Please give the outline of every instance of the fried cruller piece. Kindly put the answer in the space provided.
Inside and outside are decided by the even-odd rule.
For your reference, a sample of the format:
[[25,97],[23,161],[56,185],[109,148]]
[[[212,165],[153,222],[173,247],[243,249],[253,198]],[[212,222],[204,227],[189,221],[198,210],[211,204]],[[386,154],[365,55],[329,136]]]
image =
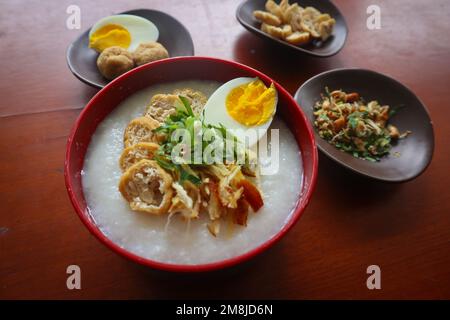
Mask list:
[[188,88],[184,88],[182,89],[178,89],[174,90],[173,94],[186,97],[190,103],[191,107],[195,115],[200,115],[207,101],[207,97],[202,92]]
[[153,132],[153,130],[160,126],[159,122],[151,118],[147,117],[140,117],[132,120],[128,125],[125,130],[124,135],[124,145],[126,148],[134,145],[140,142],[157,142],[162,138]]
[[166,172],[153,160],[142,160],[131,166],[122,176],[119,183],[119,190],[124,198],[128,201],[132,210],[145,212],[158,215],[167,213],[172,201],[173,191],[171,187],[173,181],[171,175]]
[[178,96],[183,96],[187,98],[191,105],[193,111],[195,115],[200,115],[206,103],[207,99],[205,95],[202,92],[194,90],[190,88],[180,89],[174,90],[173,94],[158,94],[153,96],[144,113],[144,116],[152,118],[163,124],[167,117],[176,112],[178,106],[182,106],[182,103]]
[[143,116],[151,118],[159,122],[159,123],[163,123],[167,117],[176,112],[177,105],[181,105],[181,102],[178,96],[173,94],[155,94],[151,99],[149,104],[148,104]]
[[157,151],[159,147],[159,145],[155,143],[147,142],[140,142],[124,149],[119,160],[119,164],[123,172],[130,167],[141,160],[146,159],[153,159],[154,155]]

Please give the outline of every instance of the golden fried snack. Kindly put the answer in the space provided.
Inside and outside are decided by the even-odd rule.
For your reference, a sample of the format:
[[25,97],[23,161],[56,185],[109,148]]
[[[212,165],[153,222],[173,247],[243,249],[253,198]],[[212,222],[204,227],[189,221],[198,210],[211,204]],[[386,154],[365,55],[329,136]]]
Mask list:
[[149,117],[161,123],[163,123],[167,117],[176,112],[176,108],[177,104],[182,106],[182,103],[177,95],[171,94],[158,94],[153,96],[144,114],[145,117]]
[[289,0],[281,0],[279,6],[280,9],[282,13],[286,11],[288,9],[289,5]]
[[303,19],[301,22],[301,30],[310,33],[311,37],[316,38],[320,38],[320,36],[319,32],[315,29],[314,22],[313,20],[308,20]]
[[321,14],[320,16],[316,18],[314,22],[314,26],[316,30],[319,34],[322,41],[324,41],[328,39],[328,38],[331,34],[336,21],[328,14]]
[[257,10],[253,12],[254,17],[263,23],[274,26],[280,26],[281,24],[282,23],[280,18],[275,15],[271,13],[259,10]]
[[119,162],[120,168],[124,171],[133,165],[141,160],[146,159],[151,160],[158,149],[159,145],[155,143],[149,142],[140,142],[124,149],[121,155]]
[[306,6],[302,12],[302,15],[303,19],[311,20],[315,20],[316,18],[320,16],[321,12],[315,8],[313,7],[308,6],[307,8]]
[[282,38],[285,39],[290,36],[293,32],[292,27],[289,25],[283,25],[282,30]]
[[178,89],[174,90],[173,94],[180,96],[180,95],[186,97],[189,101],[191,103],[191,107],[193,111],[196,115],[200,115],[207,101],[207,98],[202,92],[194,90],[190,88],[186,88],[182,89]]
[[281,0],[279,4],[272,0],[268,0],[265,4],[266,12],[258,10],[254,12],[254,16],[262,22],[261,27],[262,31],[276,38],[284,40],[289,43],[295,45],[303,45],[315,39],[320,39],[324,41],[330,37],[336,21],[328,14],[323,14],[314,7],[309,7],[303,8],[297,3],[289,4],[289,0]]
[[290,24],[294,32],[297,31],[302,32],[303,30],[301,23],[302,23],[302,17],[301,12],[292,12],[291,16],[290,17]]
[[301,13],[301,20],[300,24],[303,32],[304,31],[309,32],[313,38],[320,38],[320,34],[316,29],[315,25],[315,21],[321,14],[318,10],[312,7],[306,7]]
[[293,33],[285,38],[286,41],[291,44],[296,45],[300,45],[308,43],[310,39],[310,34],[307,32],[301,32],[297,31]]
[[134,66],[132,55],[125,49],[117,46],[113,46],[103,50],[97,59],[97,66],[100,72],[106,79],[111,80],[124,73],[132,69]]
[[124,198],[128,201],[132,210],[145,212],[158,215],[167,213],[170,206],[173,194],[172,185],[173,181],[171,176],[167,173],[153,160],[142,160],[131,166],[122,176],[119,183],[119,190]]
[[301,15],[301,13],[303,10],[303,8],[296,3],[294,3],[286,8],[282,13],[282,19],[285,24],[291,24],[291,21],[294,15]]
[[272,0],[268,0],[265,5],[265,9],[270,13],[276,16],[280,19],[282,20],[283,18],[283,13],[280,7]]
[[141,43],[136,49],[133,53],[133,58],[136,65],[139,66],[150,62],[159,60],[164,59],[169,57],[168,51],[166,49],[163,45],[157,42],[147,42],[145,43]]
[[124,135],[124,144],[125,148],[129,147],[136,144],[140,142],[158,142],[159,138],[152,130],[157,128],[160,126],[159,122],[151,118],[147,117],[139,117],[132,120],[128,125],[125,130]]
[[277,27],[263,23],[261,26],[261,30],[266,33],[276,38],[283,39],[283,34],[284,36],[283,29],[279,27]]

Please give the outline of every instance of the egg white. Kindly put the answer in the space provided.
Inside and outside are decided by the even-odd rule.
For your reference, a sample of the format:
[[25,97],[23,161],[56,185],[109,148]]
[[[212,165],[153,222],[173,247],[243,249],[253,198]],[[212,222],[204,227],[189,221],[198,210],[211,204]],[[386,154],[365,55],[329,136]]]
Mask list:
[[[227,82],[218,88],[209,98],[204,108],[203,117],[205,123],[215,125],[219,125],[221,124],[231,131],[238,139],[249,147],[255,145],[261,137],[263,137],[273,120],[273,116],[266,122],[258,126],[246,126],[233,119],[228,113],[226,106],[226,98],[232,89],[251,82],[258,79],[256,78],[243,77],[239,78],[236,78]],[[258,131],[256,135],[250,131],[254,130]],[[275,103],[277,106],[278,96],[276,96]]]
[[108,24],[114,24],[119,25],[127,29],[131,36],[131,42],[127,50],[134,51],[138,47],[140,43],[146,42],[157,41],[159,36],[159,31],[155,25],[149,20],[139,16],[123,14],[105,17],[98,21],[91,29],[89,33],[89,38],[91,38],[92,34],[100,28]]

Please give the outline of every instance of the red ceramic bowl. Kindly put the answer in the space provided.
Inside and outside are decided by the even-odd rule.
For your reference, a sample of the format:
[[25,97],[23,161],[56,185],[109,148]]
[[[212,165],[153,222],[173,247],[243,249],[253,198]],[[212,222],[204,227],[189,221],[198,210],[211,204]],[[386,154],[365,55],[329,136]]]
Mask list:
[[[234,265],[249,259],[265,250],[281,239],[296,222],[302,214],[312,194],[316,181],[318,162],[318,155],[312,129],[306,117],[290,94],[277,83],[264,74],[247,66],[234,62],[214,58],[202,57],[177,57],[163,60],[144,65],[134,69],[119,77],[107,85],[95,95],[80,114],[72,130],[68,139],[65,162],[65,181],[70,199],[77,213],[82,221],[89,230],[93,234],[110,249],[131,260],[144,265],[163,270],[182,272],[208,271]],[[273,81],[278,92],[278,106],[277,110],[292,131],[302,152],[304,175],[301,195],[297,202],[289,221],[271,238],[259,246],[241,255],[213,263],[194,265],[184,265],[163,263],[141,257],[122,248],[107,237],[98,227],[88,212],[86,202],[84,197],[80,173],[83,167],[84,157],[91,138],[98,124],[123,100],[138,90],[158,83],[194,79],[224,82],[239,77],[259,77],[267,86]]]

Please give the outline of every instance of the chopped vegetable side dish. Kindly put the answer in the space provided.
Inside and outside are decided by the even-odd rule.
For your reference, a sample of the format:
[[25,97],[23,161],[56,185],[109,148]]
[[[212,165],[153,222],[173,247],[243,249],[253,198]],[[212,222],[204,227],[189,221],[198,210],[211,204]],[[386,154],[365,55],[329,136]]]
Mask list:
[[319,135],[340,150],[350,153],[355,157],[371,161],[378,161],[390,152],[392,146],[392,142],[405,137],[412,132],[408,131],[402,133],[393,125],[388,123],[389,119],[396,111],[387,105],[381,105],[378,101],[374,100],[367,103],[357,92],[347,93],[341,90],[336,90],[331,92],[325,87],[325,95],[322,95],[321,100],[317,102],[314,107],[314,125],[318,131]]

